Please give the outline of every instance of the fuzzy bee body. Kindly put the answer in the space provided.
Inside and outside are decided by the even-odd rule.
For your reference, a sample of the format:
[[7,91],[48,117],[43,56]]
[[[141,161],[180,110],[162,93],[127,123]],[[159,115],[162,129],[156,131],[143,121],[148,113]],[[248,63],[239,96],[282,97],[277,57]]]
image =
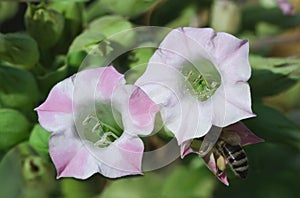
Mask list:
[[232,170],[235,174],[241,178],[246,178],[248,173],[248,162],[247,157],[245,152],[239,144],[233,144],[226,141],[222,139],[219,139],[216,144],[215,146],[215,150],[217,157],[217,164],[218,174],[220,174],[225,170],[224,165],[225,161],[224,158],[226,158]]

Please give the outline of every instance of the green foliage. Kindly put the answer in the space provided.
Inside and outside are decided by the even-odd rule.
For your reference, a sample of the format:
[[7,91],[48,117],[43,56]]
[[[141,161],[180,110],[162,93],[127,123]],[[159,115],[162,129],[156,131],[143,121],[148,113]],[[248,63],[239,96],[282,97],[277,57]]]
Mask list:
[[51,4],[50,3],[50,8],[57,11],[63,15],[64,19],[64,23],[62,35],[57,43],[55,50],[62,52],[65,52],[75,37],[82,31],[83,27],[83,20],[84,14],[82,10],[83,8],[83,3],[78,2],[62,1],[58,1]]
[[0,32],[0,59],[1,59],[10,63],[15,67],[19,67],[23,69],[31,69],[37,64],[39,57],[38,47],[34,39],[33,39],[29,36],[25,34],[17,33],[1,34]]
[[30,72],[11,67],[4,66],[0,65],[0,103],[2,107],[12,108],[17,109],[23,111],[32,111],[37,104],[37,100],[39,99],[39,94],[36,82],[33,75]]
[[274,95],[287,90],[297,83],[297,81],[300,77],[299,71],[300,71],[300,59],[293,59],[271,58],[265,58],[258,56],[250,56],[250,62],[253,69],[253,73],[249,82],[252,89],[252,93],[254,97],[261,97]]
[[125,0],[121,1],[117,0],[100,0],[101,5],[108,11],[106,12],[108,12],[125,16],[130,17],[134,17],[151,9],[151,7],[158,1],[156,0]]
[[220,198],[225,197],[239,198],[240,197],[250,198],[257,197],[271,197],[278,198],[283,197],[290,198],[299,197],[298,182],[300,175],[300,167],[299,158],[300,156],[298,151],[290,148],[285,145],[266,143],[259,143],[259,144],[247,147],[246,150],[250,166],[249,175],[247,179],[242,181],[237,178],[230,179],[230,184],[229,188],[219,183],[215,188],[214,197]]
[[29,4],[28,8],[25,15],[25,21],[26,27],[30,35],[36,40],[38,44],[41,49],[47,49],[54,46],[57,43],[61,36],[64,28],[64,25],[65,21],[63,15],[57,11],[56,10],[45,7],[41,4],[36,6]]
[[245,120],[244,123],[253,131],[257,133],[257,135],[269,142],[283,143],[300,149],[300,126],[294,123],[285,116],[280,112],[265,105],[259,104],[254,103],[253,107],[253,111],[257,114],[257,117]]
[[131,30],[132,26],[132,24],[124,18],[120,16],[116,16],[112,15],[113,16],[104,16],[94,20],[89,24],[89,29],[93,31],[98,32],[104,35],[107,39],[111,41],[116,42],[124,46],[131,46],[134,41],[135,37],[135,34],[131,31],[126,32],[126,30]]
[[[54,61],[53,62],[53,69],[47,69],[40,66],[36,71],[37,73],[36,75],[37,83],[39,87],[41,94],[44,95],[48,94],[51,88],[58,82],[66,78],[68,74],[68,66],[66,62],[66,57],[64,56],[56,56]],[[39,72],[38,70],[39,68]]]
[[11,109],[7,109],[3,108],[4,109],[0,109],[0,116],[1,114],[0,121],[0,150],[8,150],[8,149],[24,140],[29,136],[31,125],[27,118],[19,112],[15,110]]
[[0,26],[2,22],[13,17],[17,12],[18,10],[18,3],[16,2],[9,2],[1,1],[0,4]]
[[68,56],[68,64],[73,70],[77,71],[80,66],[84,61],[90,51],[93,56],[88,57],[90,58],[95,57],[95,59],[90,61],[92,65],[97,66],[102,66],[104,61],[105,60],[101,59],[108,49],[105,48],[103,53],[102,50],[96,47],[103,41],[105,37],[100,33],[93,31],[86,30],[75,38],[69,49]]
[[48,155],[48,142],[50,135],[50,133],[43,128],[38,124],[36,124],[33,129],[30,136],[29,141],[30,146],[34,148],[36,151],[42,155]]
[[0,163],[0,177],[2,178],[0,181],[0,197],[15,198],[38,198],[42,197],[44,198],[57,197],[57,193],[55,192],[57,189],[57,184],[54,177],[54,171],[52,166],[45,161],[40,157],[34,153],[27,143],[22,143],[14,148],[8,152]]
[[[109,185],[99,197],[100,198],[111,198],[118,197],[123,198],[127,197],[136,198],[143,197],[147,198],[158,197],[188,197],[186,198],[195,197],[210,197],[215,185],[215,179],[213,175],[207,170],[203,163],[198,167],[188,167],[177,164],[175,169],[173,171],[165,173],[166,172],[162,172],[154,173],[156,172],[147,173],[142,177],[125,178],[112,181]],[[201,162],[201,159],[197,158],[196,157],[195,161]]]

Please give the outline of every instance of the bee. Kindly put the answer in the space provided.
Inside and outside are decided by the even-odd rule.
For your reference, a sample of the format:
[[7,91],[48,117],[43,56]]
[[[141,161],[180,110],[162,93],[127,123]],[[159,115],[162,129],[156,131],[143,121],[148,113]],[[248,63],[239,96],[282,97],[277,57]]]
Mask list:
[[246,153],[243,149],[240,144],[241,141],[239,136],[231,132],[224,132],[221,128],[213,126],[210,130],[208,134],[203,138],[202,137],[202,142],[201,146],[199,150],[199,156],[204,157],[212,152],[214,155],[216,162],[217,173],[219,177],[223,174],[226,168],[226,161],[228,163],[234,173],[241,178],[246,178],[248,173],[248,161]]
[[215,145],[213,149],[213,151],[216,157],[217,174],[220,175],[222,174],[226,167],[226,160],[234,173],[241,178],[246,178],[248,173],[248,161],[246,153],[240,145],[238,140],[236,136],[225,135],[221,135]]

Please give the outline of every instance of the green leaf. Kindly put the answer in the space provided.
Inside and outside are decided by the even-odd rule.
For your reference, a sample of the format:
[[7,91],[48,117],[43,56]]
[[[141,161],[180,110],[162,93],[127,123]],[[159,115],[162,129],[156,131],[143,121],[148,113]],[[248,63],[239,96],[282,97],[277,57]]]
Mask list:
[[4,107],[17,109],[23,111],[31,111],[37,104],[39,98],[39,94],[36,82],[32,74],[26,71],[15,68],[9,67],[4,66],[0,65],[0,106]]
[[25,15],[25,24],[28,31],[31,36],[36,40],[38,44],[41,49],[48,49],[56,44],[60,38],[62,34],[64,27],[65,23],[63,15],[55,10],[51,9],[52,8],[47,8],[41,4],[36,6],[31,4],[28,5]]
[[156,4],[157,0],[121,0],[123,1],[117,0],[101,0],[100,2],[102,5],[108,12],[121,15],[128,17],[134,17],[139,15],[149,10]]
[[146,70],[147,64],[154,52],[153,48],[139,48],[132,51],[131,52],[129,56],[129,68],[132,68],[125,73],[126,82],[130,84],[132,83],[133,84],[144,72]]
[[261,97],[274,95],[287,90],[297,83],[297,80],[300,79],[300,59],[293,59],[271,58],[264,58],[257,56],[250,56],[250,62],[253,69],[252,76],[249,82],[252,89],[252,94],[256,97]]
[[244,8],[246,9],[242,9],[242,20],[241,24],[243,25],[243,30],[254,30],[256,25],[257,25],[258,20],[260,22],[264,22],[278,26],[283,29],[292,28],[299,25],[300,23],[300,14],[299,12],[291,16],[285,15],[282,12],[278,7],[272,9],[268,9],[258,6],[248,6]]
[[257,117],[248,119],[243,122],[255,133],[260,137],[262,137],[267,142],[276,142],[285,144],[296,147],[296,148],[300,149],[300,126],[295,124],[284,115],[280,112],[274,109],[264,105],[257,103],[253,103],[253,110],[257,115]]
[[129,177],[111,181],[108,186],[104,189],[103,193],[98,198],[105,198],[126,197],[137,198],[144,197],[142,198],[165,197],[203,197],[208,198],[212,197],[213,192],[215,184],[217,180],[211,172],[207,168],[204,164],[201,158],[197,157],[196,156],[195,160],[201,163],[201,167],[197,166],[197,168],[184,166],[176,163],[176,166],[172,166],[166,171],[155,171],[147,173],[143,176],[137,177]]
[[95,0],[97,1],[92,1],[91,3],[86,6],[85,11],[85,15],[84,15],[86,23],[87,22],[89,22],[93,20],[106,14],[105,8],[101,5],[101,0]]
[[83,198],[94,197],[102,191],[106,184],[106,178],[100,175],[95,175],[91,177],[83,181],[84,180],[79,180],[71,178],[65,178],[61,180],[61,187],[63,195],[64,198]]
[[141,177],[123,178],[110,182],[110,185],[107,186],[99,198],[109,198],[122,197],[139,198],[143,197],[144,198],[150,198],[157,197],[161,196],[160,191],[161,187],[162,179],[159,175],[152,173],[148,173]]
[[17,33],[0,34],[0,58],[1,59],[10,63],[17,67],[28,70],[34,67],[38,61],[39,57],[39,53],[37,44],[34,39],[33,39],[29,36],[25,34]]
[[76,72],[80,66],[84,61],[88,54],[90,54],[89,58],[90,59],[85,61],[91,63],[89,64],[93,64],[96,66],[100,66],[102,65],[104,61],[101,57],[103,58],[104,54],[106,54],[106,51],[109,51],[109,45],[107,49],[102,49],[98,48],[98,45],[103,41],[105,37],[100,33],[93,31],[87,30],[82,33],[75,38],[70,47],[69,50],[67,57],[68,61],[68,65]]
[[5,2],[1,1],[0,4],[0,24],[6,20],[12,18],[17,13],[19,4],[16,2]]
[[199,19],[198,12],[195,5],[191,5],[189,6],[188,6],[182,10],[179,16],[167,24],[166,27],[173,28],[184,27],[188,26],[193,27],[197,27],[199,26],[199,22],[198,21],[202,19]]
[[89,25],[89,29],[93,31],[98,32],[102,34],[110,41],[116,42],[123,46],[131,46],[135,40],[135,33],[132,29],[132,25],[129,21],[124,18],[120,16],[116,16],[112,15],[113,16],[106,16],[93,20]]
[[30,136],[29,140],[29,144],[39,153],[42,155],[48,155],[48,142],[50,135],[50,133],[39,125],[40,124],[36,124],[33,129]]
[[62,35],[55,48],[58,51],[65,53],[73,40],[82,30],[83,28],[83,14],[84,16],[83,7],[83,3],[72,1],[59,1],[55,2],[51,2],[50,7],[55,10],[62,14],[65,20],[64,27],[62,34]]
[[40,91],[45,95],[49,93],[50,89],[57,83],[62,80],[66,78],[68,74],[68,70],[66,62],[66,57],[64,56],[56,56],[53,63],[53,68],[57,68],[55,70],[51,70],[43,68],[36,68],[41,70],[36,74],[39,87]]
[[[169,175],[164,183],[163,188],[161,194],[162,195],[173,197],[208,197],[206,198],[212,197],[212,193],[214,189],[215,183],[217,182],[217,178],[214,177],[212,173],[209,172],[206,166],[203,166],[200,168],[195,169],[184,166],[177,166],[173,173]],[[203,165],[203,160],[197,156],[196,158],[197,161],[201,161]]]
[[7,150],[17,144],[23,141],[29,136],[31,125],[24,115],[17,111],[12,109],[7,109],[3,108],[5,109],[0,109],[0,116],[1,114],[0,121],[0,150]]
[[87,53],[91,51],[93,49],[100,43],[104,40],[105,36],[102,34],[98,32],[94,31],[84,31],[84,32],[77,36],[74,40],[69,49],[69,51],[68,53],[78,52],[83,51]]

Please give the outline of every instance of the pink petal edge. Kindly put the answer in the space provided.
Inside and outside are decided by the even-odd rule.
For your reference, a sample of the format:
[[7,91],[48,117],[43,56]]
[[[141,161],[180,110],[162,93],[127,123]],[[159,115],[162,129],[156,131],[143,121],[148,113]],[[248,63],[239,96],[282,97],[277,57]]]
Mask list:
[[229,126],[224,129],[225,133],[227,131],[232,132],[236,134],[240,137],[241,141],[241,146],[250,145],[248,144],[253,144],[261,142],[264,142],[264,139],[258,137],[253,133],[241,122],[238,122]]

